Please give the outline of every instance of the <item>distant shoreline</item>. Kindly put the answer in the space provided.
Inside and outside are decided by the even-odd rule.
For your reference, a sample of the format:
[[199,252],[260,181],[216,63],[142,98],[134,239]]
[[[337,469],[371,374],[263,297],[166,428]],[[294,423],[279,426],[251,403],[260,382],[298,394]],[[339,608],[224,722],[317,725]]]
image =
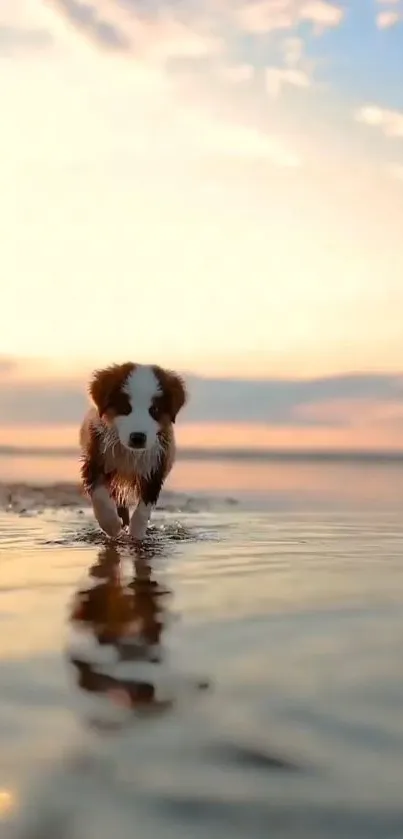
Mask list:
[[[257,449],[253,450],[239,449],[186,448],[177,450],[177,459],[191,461],[208,461],[215,460],[257,462],[289,462],[334,463],[389,464],[403,465],[403,451],[308,450],[275,450]],[[9,457],[24,457],[49,458],[54,457],[79,458],[79,452],[76,447],[56,448],[41,448],[0,446],[0,456]]]

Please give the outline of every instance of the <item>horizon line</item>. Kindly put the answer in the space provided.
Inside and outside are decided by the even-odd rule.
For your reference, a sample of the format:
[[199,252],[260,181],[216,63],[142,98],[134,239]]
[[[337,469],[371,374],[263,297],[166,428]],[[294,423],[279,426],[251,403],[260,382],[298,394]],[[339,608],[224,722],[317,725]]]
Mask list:
[[[188,447],[177,449],[177,459],[182,460],[211,460],[256,461],[261,460],[269,462],[274,461],[303,462],[301,461],[320,462],[403,463],[403,450],[312,449],[263,449],[207,448]],[[0,445],[0,456],[13,457],[80,457],[80,451],[78,447],[32,447]]]

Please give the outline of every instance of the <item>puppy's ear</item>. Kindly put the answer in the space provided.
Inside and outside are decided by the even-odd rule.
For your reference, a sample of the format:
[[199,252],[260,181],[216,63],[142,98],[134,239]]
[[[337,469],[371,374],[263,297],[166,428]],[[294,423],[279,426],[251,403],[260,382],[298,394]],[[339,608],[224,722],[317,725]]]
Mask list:
[[109,368],[104,370],[96,370],[93,374],[89,386],[89,394],[97,409],[100,416],[102,416],[107,408],[111,391],[112,379]]
[[176,417],[187,401],[187,393],[184,380],[177,374],[167,370],[166,391],[169,401],[169,410],[171,421],[175,424]]
[[128,376],[132,372],[134,365],[129,362],[121,365],[113,365],[104,369],[94,371],[89,386],[89,394],[97,409],[100,416],[104,414],[110,406],[114,394],[121,388]]

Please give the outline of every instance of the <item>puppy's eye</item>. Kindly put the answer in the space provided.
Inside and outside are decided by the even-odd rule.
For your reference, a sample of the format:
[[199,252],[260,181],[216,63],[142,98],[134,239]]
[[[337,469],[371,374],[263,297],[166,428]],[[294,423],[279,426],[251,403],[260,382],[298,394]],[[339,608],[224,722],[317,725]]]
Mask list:
[[105,408],[104,409],[104,412],[108,411],[115,414],[119,416],[124,416],[130,414],[132,409],[130,402],[126,394],[122,393],[118,391],[110,396]]
[[125,399],[120,402],[119,409],[119,414],[125,416],[129,415],[132,411],[132,407],[130,403],[126,397]]
[[149,413],[152,418],[156,421],[160,420],[161,414],[161,407],[158,405],[152,405],[149,410]]

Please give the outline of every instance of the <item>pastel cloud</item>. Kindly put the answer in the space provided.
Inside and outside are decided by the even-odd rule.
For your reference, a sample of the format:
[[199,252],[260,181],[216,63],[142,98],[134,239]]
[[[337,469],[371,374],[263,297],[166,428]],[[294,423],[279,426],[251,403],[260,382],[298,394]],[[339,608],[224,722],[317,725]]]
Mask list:
[[252,33],[259,34],[285,29],[292,29],[302,21],[307,21],[313,24],[315,30],[318,34],[327,29],[339,26],[343,20],[344,12],[342,8],[325,0],[311,0],[307,2],[300,2],[296,0],[261,0],[257,2],[248,3],[236,9],[235,16],[238,24],[243,30]]
[[203,149],[214,156],[220,156],[228,158],[234,157],[244,159],[265,160],[281,168],[297,168],[301,163],[300,157],[287,147],[280,139],[263,133],[250,127],[239,125],[230,125],[216,122],[199,126],[204,132],[197,131],[197,123],[192,120],[190,140],[194,145],[195,150],[198,148]]
[[[1,340],[5,352],[48,353],[67,359],[91,350],[95,357],[153,356],[158,332],[158,352],[171,363],[189,363],[199,370],[250,375],[302,370],[307,374],[347,368],[353,356],[357,368],[395,367],[401,352],[401,191],[392,179],[379,178],[385,164],[372,166],[349,136],[341,90],[321,89],[320,72],[333,73],[333,48],[343,48],[343,30],[314,43],[311,30],[333,29],[344,17],[338,5],[277,0],[264,4],[225,0],[175,2],[167,0],[48,0],[45,6],[35,0],[12,0],[6,14],[21,7],[36,9],[34,20],[20,16],[20,28],[47,27],[57,46],[51,57],[18,53],[0,82],[2,101],[1,152],[7,165],[2,185],[3,264],[9,279],[3,293],[3,308],[12,315],[3,320]],[[150,331],[147,317],[137,319],[134,338],[132,307],[121,302],[132,300],[134,284],[144,312],[155,312],[155,328]],[[239,11],[256,7],[255,33],[239,24]],[[382,290],[377,280],[390,253],[395,253]],[[180,306],[181,329],[171,328]],[[276,98],[267,102],[264,78]],[[384,123],[372,113],[372,123],[384,131]],[[344,68],[356,57],[340,54]],[[315,55],[315,79],[307,56]],[[269,12],[280,16],[273,30]],[[263,9],[266,16],[259,30],[258,18]],[[65,289],[61,313],[60,290]]]
[[228,81],[235,84],[241,84],[249,81],[254,77],[255,69],[252,64],[244,63],[243,64],[231,65],[226,65],[221,68],[221,76]]
[[403,164],[392,164],[387,167],[387,170],[391,176],[392,177],[397,180],[403,182]]
[[[244,123],[243,119],[214,117],[209,116],[208,109],[195,105],[193,95],[182,105],[188,90],[198,83],[197,75],[192,75],[191,63],[202,60],[211,61],[211,67],[205,67],[205,78],[213,82],[213,93],[209,92],[209,105],[225,99],[226,86],[237,87],[250,83],[253,79],[256,68],[249,62],[232,63],[230,45],[224,38],[217,15],[197,7],[158,2],[150,10],[134,0],[122,4],[109,0],[95,0],[89,3],[78,0],[49,0],[49,7],[56,17],[91,43],[107,51],[111,50],[129,58],[138,71],[143,74],[145,86],[148,78],[161,81],[161,90],[158,96],[154,95],[152,107],[156,112],[161,102],[161,109],[168,112],[164,130],[165,156],[173,151],[187,160],[203,157],[263,161],[280,168],[295,168],[301,164],[301,157],[276,130],[267,131]],[[296,76],[303,71],[289,68],[288,84],[297,84]],[[181,72],[175,69],[176,60],[182,60]],[[280,85],[287,81],[281,77]]]
[[311,84],[311,80],[309,76],[305,71],[296,68],[268,67],[266,70],[266,83],[269,94],[275,97],[280,93],[284,85],[290,85],[299,88],[308,88]]
[[13,53],[20,51],[25,53],[33,51],[42,50],[52,44],[52,38],[50,32],[43,28],[37,27],[18,26],[5,24],[0,26],[0,54],[6,54]]
[[291,67],[298,66],[303,58],[304,48],[304,43],[301,37],[294,36],[285,37],[282,47],[284,62],[286,66]]
[[138,60],[146,58],[150,61],[162,62],[174,57],[195,58],[219,52],[222,47],[222,40],[196,19],[183,18],[168,6],[163,6],[155,13],[146,14],[139,3],[133,2],[122,5],[111,0],[97,0],[93,3],[76,0],[50,0],[50,6],[61,15],[81,33],[105,49],[114,49],[134,54]]
[[359,108],[356,114],[357,121],[365,124],[371,127],[379,129],[386,137],[395,138],[403,138],[403,112],[401,111],[383,108],[374,104],[370,104]]
[[[291,378],[267,378],[255,379],[199,376],[185,372],[191,399],[183,413],[177,430],[179,446],[184,447],[229,448],[332,449],[397,449],[403,445],[403,375],[382,373],[348,374],[306,379]],[[15,446],[52,449],[77,446],[77,429],[88,402],[86,391],[89,370],[57,372],[52,364],[0,356],[0,446]]]
[[196,378],[190,380],[192,396],[187,415],[187,421],[198,421],[266,423],[270,425],[307,425],[318,426],[350,424],[352,416],[360,412],[364,416],[369,406],[397,405],[403,417],[403,377],[383,374],[349,374],[315,379],[299,379],[235,380]]
[[302,38],[293,36],[285,38],[281,45],[280,52],[282,59],[282,64],[275,66],[267,66],[265,70],[266,87],[270,96],[274,98],[278,97],[285,87],[302,88],[309,88],[313,83],[313,64],[305,58],[304,51],[304,44]]
[[376,22],[379,29],[387,29],[393,27],[401,21],[402,17],[397,11],[392,10],[389,10],[378,13],[376,17]]
[[[81,0],[49,0],[49,7],[84,36],[106,50],[117,50],[131,54],[137,60],[147,59],[156,62],[164,62],[174,58],[197,59],[214,56],[225,52],[228,45],[228,32],[232,30],[232,39],[239,40],[245,32],[257,36],[270,32],[295,29],[303,22],[311,23],[315,33],[320,34],[327,29],[339,26],[344,18],[344,10],[339,6],[326,0],[258,0],[235,6],[231,3],[223,2],[220,6],[208,5],[165,3],[159,0],[149,10],[137,0],[128,0],[123,4],[110,0],[95,0],[88,2]],[[234,72],[234,78],[243,78],[244,64],[238,73]]]
[[[370,410],[372,419],[396,416],[403,418],[403,376],[386,374],[348,374],[314,379],[238,379],[186,376],[192,397],[183,415],[186,423],[245,423],[273,425],[312,426],[349,426],[358,419],[361,424],[368,419]],[[13,365],[11,358],[0,359],[0,426],[30,424],[34,425],[78,423],[87,403],[85,378],[42,376],[38,370],[28,378],[21,377],[23,365]]]
[[300,16],[301,20],[306,20],[312,22],[316,27],[319,32],[329,28],[333,28],[339,26],[343,20],[344,16],[344,11],[341,7],[323,0],[310,0],[312,1],[301,5]]
[[384,30],[389,29],[400,23],[403,19],[403,15],[402,0],[376,0],[381,9],[376,15],[376,24],[379,29]]

